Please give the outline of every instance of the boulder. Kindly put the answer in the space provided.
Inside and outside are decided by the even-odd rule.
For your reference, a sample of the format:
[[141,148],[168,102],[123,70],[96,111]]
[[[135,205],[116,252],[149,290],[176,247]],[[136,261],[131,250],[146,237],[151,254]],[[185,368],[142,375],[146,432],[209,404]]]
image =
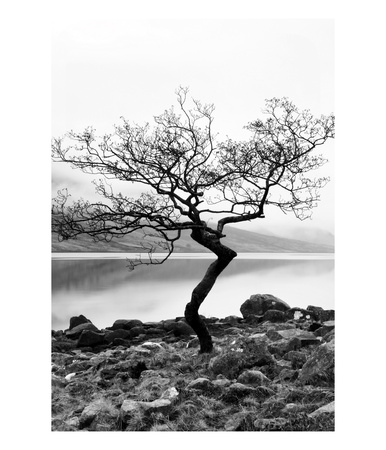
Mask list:
[[284,356],[287,352],[294,350],[297,350],[301,348],[301,342],[299,338],[295,337],[294,338],[288,339],[281,339],[268,344],[268,349],[271,354],[276,356],[280,358]]
[[330,402],[330,403],[319,408],[313,412],[309,414],[308,413],[308,417],[313,418],[320,416],[318,415],[326,414],[330,414],[335,412],[335,401]]
[[317,320],[317,315],[312,311],[305,309],[297,307],[296,307],[288,309],[285,314],[286,316],[286,320],[294,320],[297,322],[312,321]]
[[255,370],[246,370],[241,373],[237,379],[237,382],[243,384],[247,385],[256,386],[267,385],[270,381],[261,371]]
[[86,323],[90,323],[92,322],[83,315],[78,315],[80,316],[75,316],[70,318],[70,322],[69,327],[70,330],[74,328],[79,325]]
[[315,316],[315,320],[323,322],[331,320],[335,320],[335,310],[324,310],[323,308],[315,306],[309,305],[308,307],[307,305],[307,310],[313,312]]
[[287,340],[297,337],[295,338],[311,339],[315,339],[315,335],[311,332],[306,331],[298,328],[290,328],[292,329],[276,330],[270,330],[267,332],[267,336],[272,340],[287,339]]
[[226,351],[211,359],[209,365],[209,369],[216,375],[220,374],[229,379],[235,379],[239,374],[244,365],[245,362],[243,353],[234,351]]
[[104,334],[89,330],[84,330],[80,336],[77,343],[77,347],[93,347],[102,344],[104,341]]
[[273,309],[265,312],[262,318],[263,323],[264,322],[269,321],[275,323],[284,322],[287,320],[286,313],[282,311]]
[[171,401],[172,402],[175,400],[177,400],[179,396],[179,394],[178,390],[174,387],[170,387],[162,393],[161,398],[162,399],[166,399]]
[[180,320],[181,321],[166,320],[168,321],[164,321],[164,328],[167,332],[172,331],[176,337],[183,336],[195,335],[196,334],[192,328],[184,321]]
[[71,339],[75,339],[79,338],[83,331],[87,330],[95,332],[99,332],[98,328],[96,326],[89,322],[88,322],[76,326],[70,330],[66,330],[66,337]]
[[146,332],[143,326],[137,325],[139,326],[135,326],[131,328],[130,329],[130,337],[133,338],[141,335],[146,333]]
[[164,329],[160,328],[145,328],[145,334],[148,336],[163,336],[167,333],[166,332]]
[[[109,403],[105,400],[98,400],[91,403],[84,408],[79,419],[79,428],[84,428],[90,426],[92,422],[99,422],[99,424],[103,423],[103,425],[108,426],[108,432],[110,428],[113,428],[119,416],[119,412],[115,409],[113,405]],[[110,424],[110,427],[108,425]]]
[[223,400],[230,403],[237,403],[241,400],[240,399],[253,394],[256,392],[255,388],[248,386],[245,385],[237,382],[238,383],[233,383],[233,384],[226,388],[224,393],[222,396],[222,400]]
[[323,325],[314,332],[315,336],[319,336],[323,337],[324,336],[331,331],[335,329],[335,321],[327,321],[323,323]]
[[254,366],[259,367],[270,364],[274,363],[274,359],[270,353],[268,349],[267,342],[263,339],[244,338],[241,342],[241,347],[245,360],[245,368]]
[[290,309],[289,305],[280,299],[270,294],[257,294],[253,295],[241,305],[240,310],[244,319],[247,319],[248,316],[262,316],[269,310],[273,310],[286,311]]
[[141,347],[150,350],[155,350],[155,351],[163,349],[163,347],[160,343],[147,341],[141,344]]
[[303,384],[309,384],[318,385],[327,383],[329,385],[334,384],[335,366],[335,359],[334,355],[335,351],[335,347],[334,340],[330,341],[330,342],[322,344],[318,347],[311,354],[300,370],[299,381]]
[[194,380],[190,382],[187,386],[188,389],[195,389],[205,391],[209,391],[213,389],[213,385],[211,381],[206,378],[202,377]]
[[233,326],[237,326],[240,322],[243,319],[239,317],[234,315],[230,315],[222,319],[219,319],[220,324],[221,323],[224,323],[229,324]]
[[59,353],[65,353],[74,350],[76,347],[76,341],[75,341],[71,339],[62,339],[64,340],[56,341],[52,341],[51,350],[52,352]]
[[112,343],[116,339],[120,339],[125,340],[130,339],[131,334],[129,330],[121,329],[116,329],[112,331],[107,331],[104,338],[107,343]]
[[143,325],[142,321],[135,319],[130,320],[122,319],[117,319],[113,324],[111,328],[111,329],[115,330],[120,329],[129,330],[135,327],[142,326],[144,326]]

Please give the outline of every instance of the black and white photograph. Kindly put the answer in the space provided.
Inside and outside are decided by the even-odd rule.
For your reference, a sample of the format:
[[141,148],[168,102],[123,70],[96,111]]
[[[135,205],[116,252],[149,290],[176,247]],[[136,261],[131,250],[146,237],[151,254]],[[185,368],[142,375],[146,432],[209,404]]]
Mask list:
[[334,21],[325,19],[295,20],[246,20],[187,19],[177,20],[81,20],[54,30],[52,48],[52,191],[52,431],[334,431],[334,135]]
[[[379,412],[369,403],[376,398],[382,404],[375,381],[379,381],[376,316],[382,318],[377,281],[382,280],[382,263],[369,252],[375,249],[382,257],[381,175],[384,160],[376,142],[382,133],[382,115],[372,104],[382,104],[380,59],[374,58],[381,36],[378,19],[367,29],[355,3],[353,10],[334,11],[329,2],[324,11],[313,12],[298,1],[292,8],[268,8],[268,14],[244,1],[238,6],[213,2],[191,4],[180,3],[88,2],[51,3],[33,29],[42,40],[34,44],[16,30],[7,40],[28,50],[25,56],[8,46],[7,51],[15,65],[14,80],[20,89],[18,99],[28,90],[35,96],[33,113],[24,112],[17,100],[8,110],[8,118],[18,118],[16,128],[5,128],[11,140],[4,149],[18,149],[36,136],[28,130],[45,126],[42,143],[23,160],[31,180],[16,171],[18,152],[3,167],[15,195],[2,191],[19,215],[4,215],[2,226],[16,216],[14,233],[2,233],[15,256],[5,264],[19,275],[7,278],[7,298],[16,308],[3,314],[12,327],[3,336],[15,339],[5,355],[4,373],[8,373],[17,389],[7,389],[12,401],[7,414],[16,421],[28,403],[31,412],[23,439],[34,439],[42,433],[53,448],[105,447],[118,442],[146,447],[181,444],[188,447],[251,444],[294,447],[332,448],[343,434],[363,445],[363,435],[379,424]],[[9,350],[22,365],[10,371]],[[352,64],[343,81],[338,75],[346,61]],[[366,440],[370,444],[377,436],[370,433]],[[371,83],[358,71],[371,75]],[[39,59],[40,49],[49,59]],[[38,107],[48,108],[47,116]]]

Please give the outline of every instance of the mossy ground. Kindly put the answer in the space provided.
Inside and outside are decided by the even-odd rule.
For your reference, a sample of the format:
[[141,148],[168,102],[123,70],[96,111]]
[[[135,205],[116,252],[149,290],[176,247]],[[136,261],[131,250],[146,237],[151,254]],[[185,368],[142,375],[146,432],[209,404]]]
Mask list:
[[[311,415],[317,409],[334,401],[334,391],[333,380],[302,384],[295,377],[291,380],[280,377],[279,357],[274,357],[273,364],[252,368],[260,371],[269,379],[265,385],[237,391],[237,373],[233,379],[211,369],[211,359],[230,351],[231,346],[237,346],[237,339],[250,335],[250,330],[242,329],[236,338],[232,335],[216,338],[214,352],[210,354],[198,354],[198,347],[188,348],[186,338],[167,343],[160,338],[151,340],[159,345],[149,348],[140,344],[129,347],[120,346],[103,350],[98,353],[67,350],[63,353],[53,352],[52,415],[52,431],[76,431],[80,430],[99,431],[334,431],[334,413]],[[142,402],[151,402],[162,397],[166,390],[174,387],[178,394],[172,401],[167,411],[148,411],[140,409],[130,416],[122,416],[121,406],[126,399]],[[199,378],[206,378],[209,383],[194,387],[188,385]],[[87,417],[85,409],[91,405],[96,409],[96,413]],[[300,351],[307,357],[313,352],[314,348],[306,347]],[[64,377],[71,373],[76,373],[68,382]],[[223,373],[233,373],[225,368]]]

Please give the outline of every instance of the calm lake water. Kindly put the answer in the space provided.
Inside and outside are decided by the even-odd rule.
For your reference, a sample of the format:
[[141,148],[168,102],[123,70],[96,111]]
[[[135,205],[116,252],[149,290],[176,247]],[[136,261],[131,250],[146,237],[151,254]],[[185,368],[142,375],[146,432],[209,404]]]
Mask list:
[[[88,318],[99,328],[111,326],[116,319],[139,319],[143,321],[156,321],[183,316],[184,310],[193,289],[202,278],[213,257],[212,254],[176,254],[162,265],[139,266],[133,271],[128,270],[125,258],[131,256],[123,253],[111,254],[60,253],[52,256],[52,328],[56,330],[68,328],[70,317],[82,314]],[[266,293],[272,294],[287,302],[292,307],[306,307],[310,305],[320,306],[326,309],[334,309],[334,254],[260,254],[249,253],[239,255],[222,273],[200,309],[200,313],[208,317],[225,317],[229,315],[241,316],[240,305],[253,294]]]

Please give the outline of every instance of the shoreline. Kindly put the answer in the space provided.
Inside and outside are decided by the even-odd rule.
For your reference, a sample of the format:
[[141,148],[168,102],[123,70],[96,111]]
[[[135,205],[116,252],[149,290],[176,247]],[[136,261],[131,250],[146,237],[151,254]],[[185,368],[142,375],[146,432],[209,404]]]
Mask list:
[[[99,331],[85,316],[72,317],[67,330],[52,331],[52,431],[334,431],[334,361],[335,311],[312,306],[305,309],[278,305],[274,296],[252,296],[240,308],[243,317],[204,318],[214,342],[214,351],[209,354],[199,354],[199,341],[183,318],[170,319],[157,322],[144,322],[134,319],[118,319],[109,327]],[[268,307],[263,314],[254,314],[251,308],[262,297]]]

